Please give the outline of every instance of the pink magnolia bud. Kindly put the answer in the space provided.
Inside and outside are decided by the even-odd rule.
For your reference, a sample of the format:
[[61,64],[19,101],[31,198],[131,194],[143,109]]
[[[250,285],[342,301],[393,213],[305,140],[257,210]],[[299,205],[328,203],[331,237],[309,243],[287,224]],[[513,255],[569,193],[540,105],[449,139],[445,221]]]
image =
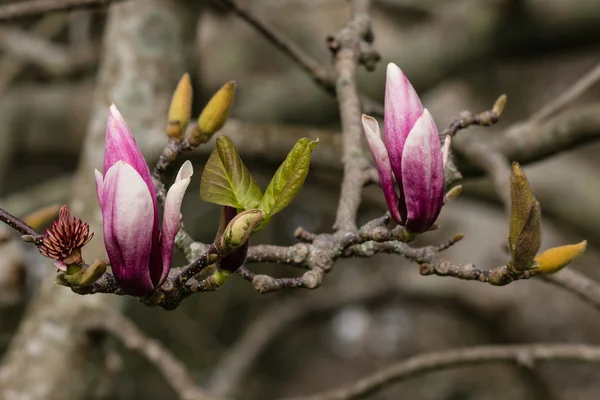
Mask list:
[[[424,109],[416,92],[402,71],[395,64],[389,63],[387,70],[384,119],[385,131],[385,146],[380,136],[378,124],[372,117],[363,116],[363,125],[368,143],[375,160],[380,180],[390,212],[395,221],[415,233],[425,232],[431,227],[439,215],[444,199],[444,186],[443,155],[441,150],[437,128],[429,111]],[[394,178],[398,185],[396,190]]]
[[181,218],[180,209],[182,200],[193,173],[192,165],[188,160],[181,168],[174,183],[169,190],[166,199],[162,225],[162,235],[160,230],[156,193],[148,166],[126,122],[113,104],[110,109],[106,132],[106,139],[104,157],[104,177],[99,171],[95,170],[98,199],[102,211],[104,240],[107,253],[115,279],[126,293],[137,296],[141,296],[151,293],[164,282],[170,269],[174,240],[179,228]]

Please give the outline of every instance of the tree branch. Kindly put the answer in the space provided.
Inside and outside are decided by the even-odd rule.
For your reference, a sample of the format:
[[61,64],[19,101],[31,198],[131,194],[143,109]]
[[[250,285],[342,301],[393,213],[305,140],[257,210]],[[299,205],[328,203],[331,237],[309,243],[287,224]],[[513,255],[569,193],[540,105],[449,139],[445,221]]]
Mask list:
[[104,331],[119,339],[127,349],[140,353],[164,376],[165,380],[175,391],[181,400],[215,400],[215,398],[197,386],[184,364],[179,361],[174,355],[157,340],[148,337],[136,327],[134,323],[116,311],[102,310],[85,310],[78,320],[78,324],[86,330],[91,331]]
[[515,345],[479,346],[468,348],[433,352],[415,356],[377,371],[348,385],[326,392],[312,395],[289,398],[284,400],[346,400],[363,398],[394,383],[431,372],[469,365],[504,362],[510,362],[530,367],[535,366],[535,362],[565,362],[596,363],[600,362],[600,346],[596,346],[577,344],[537,344],[533,345]]
[[528,122],[534,124],[539,123],[556,113],[560,111],[600,80],[600,64],[597,65],[581,77],[566,90],[535,113],[529,118]]
[[341,118],[344,173],[336,218],[334,227],[340,234],[356,230],[356,216],[361,200],[363,181],[363,170],[367,169],[370,165],[365,156],[362,144],[361,108],[356,85],[356,69],[359,62],[367,66],[373,66],[379,60],[379,56],[370,47],[372,36],[368,12],[370,7],[370,0],[352,0],[352,16],[344,28],[328,39],[329,47],[335,57],[334,62],[336,73],[336,89]]
[[[216,0],[214,1],[235,14],[254,28],[276,47],[295,62],[311,77],[313,81],[327,93],[331,95],[336,95],[336,90],[335,77],[323,66],[315,59],[292,40],[263,21],[249,10],[241,5],[235,0]],[[383,105],[364,95],[360,95],[363,112],[371,114],[383,115]]]
[[38,245],[42,243],[43,235],[35,229],[20,219],[12,215],[6,211],[0,208],[0,221],[6,224],[24,235],[31,236],[35,244]]
[[68,11],[76,9],[80,9],[104,6],[118,0],[32,0],[16,2],[0,5],[0,21],[3,22],[20,18],[44,14],[49,12],[64,11]]

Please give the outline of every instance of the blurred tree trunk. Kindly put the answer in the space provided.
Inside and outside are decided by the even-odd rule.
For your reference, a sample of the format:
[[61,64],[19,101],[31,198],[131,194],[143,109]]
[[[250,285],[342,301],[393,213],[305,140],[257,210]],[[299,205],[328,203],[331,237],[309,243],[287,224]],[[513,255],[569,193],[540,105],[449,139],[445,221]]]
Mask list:
[[[105,256],[102,238],[101,220],[95,192],[94,168],[102,168],[103,147],[106,121],[110,104],[114,102],[121,110],[142,148],[152,141],[163,141],[167,110],[171,92],[183,69],[183,46],[184,30],[189,30],[189,24],[181,22],[180,16],[195,22],[197,15],[175,8],[184,4],[165,0],[138,0],[114,4],[110,9],[104,40],[104,54],[100,68],[92,114],[71,200],[71,212],[89,223],[96,237],[84,250],[84,257],[89,262]],[[88,338],[76,325],[76,316],[88,309],[117,306],[117,297],[104,295],[84,296],[73,295],[68,289],[54,284],[55,272],[48,261],[48,275],[35,299],[31,303],[20,327],[12,341],[0,370],[0,398],[7,400],[25,399],[29,400],[80,399],[93,388],[99,367],[89,360],[94,356]]]

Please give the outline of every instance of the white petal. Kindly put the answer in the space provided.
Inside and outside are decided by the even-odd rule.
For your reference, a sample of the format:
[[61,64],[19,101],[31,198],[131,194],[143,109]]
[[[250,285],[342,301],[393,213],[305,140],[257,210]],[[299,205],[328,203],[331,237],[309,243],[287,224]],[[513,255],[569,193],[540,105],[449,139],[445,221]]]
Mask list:
[[161,244],[162,264],[163,269],[159,285],[162,283],[167,276],[171,265],[173,248],[175,237],[180,227],[181,216],[180,211],[182,201],[193,174],[193,168],[190,161],[186,161],[179,170],[175,183],[170,187],[165,201],[162,228]]
[[103,182],[104,178],[100,172],[96,168],[95,170],[95,174],[96,186],[98,201],[100,206],[102,206],[102,198]]

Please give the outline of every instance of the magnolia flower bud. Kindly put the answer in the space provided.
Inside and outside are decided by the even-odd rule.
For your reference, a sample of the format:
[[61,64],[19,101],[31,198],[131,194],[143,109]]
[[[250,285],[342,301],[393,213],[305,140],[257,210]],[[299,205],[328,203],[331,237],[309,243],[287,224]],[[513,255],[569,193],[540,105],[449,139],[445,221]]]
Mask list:
[[180,80],[174,92],[171,102],[168,114],[168,119],[167,136],[178,141],[182,141],[185,135],[185,130],[189,122],[191,116],[192,98],[192,88],[189,75],[185,73]]
[[128,294],[136,296],[148,295],[163,284],[171,268],[173,248],[175,237],[180,227],[181,218],[180,207],[194,169],[188,160],[183,164],[173,184],[167,192],[162,218],[162,225],[159,224],[159,213],[155,188],[150,171],[131,131],[117,108],[113,105],[110,109],[107,125],[104,158],[104,174],[96,170],[96,187],[103,220],[104,243],[114,276],[120,287]]
[[233,102],[235,91],[235,81],[229,81],[220,90],[216,92],[206,105],[200,115],[197,122],[197,127],[193,131],[189,139],[189,143],[193,147],[197,146],[208,141],[213,134],[222,128],[228,118],[229,110]]
[[444,201],[444,165],[449,155],[450,137],[446,138],[443,152],[440,147],[438,131],[431,115],[423,106],[418,95],[402,71],[395,64],[390,63],[387,68],[384,118],[385,136],[382,140],[378,122],[373,118],[363,114],[362,123],[367,141],[374,158],[384,195],[392,218],[412,233],[422,233],[428,231],[437,219]]

